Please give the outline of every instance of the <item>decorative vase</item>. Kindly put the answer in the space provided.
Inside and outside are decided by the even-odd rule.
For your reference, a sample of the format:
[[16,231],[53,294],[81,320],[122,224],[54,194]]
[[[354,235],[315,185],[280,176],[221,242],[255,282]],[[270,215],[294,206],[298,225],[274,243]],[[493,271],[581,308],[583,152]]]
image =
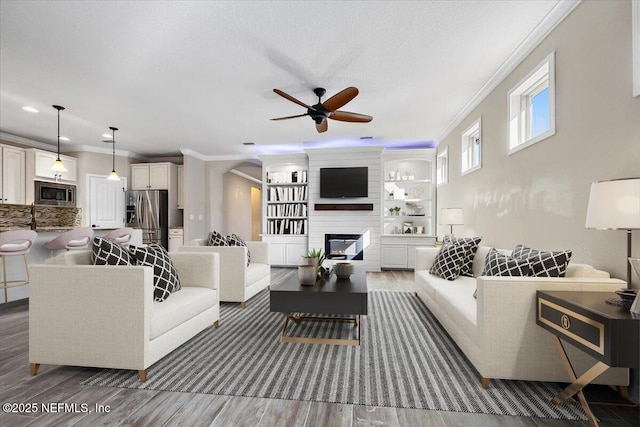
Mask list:
[[353,266],[352,264],[347,262],[342,262],[344,263],[336,263],[334,267],[334,270],[338,279],[348,279],[353,272]]
[[298,277],[301,285],[305,285],[306,286],[315,284],[317,277],[317,268],[313,265],[302,265],[298,267]]
[[318,258],[314,257],[306,256],[302,256],[302,261],[301,265],[304,266],[315,266],[316,270],[318,269]]

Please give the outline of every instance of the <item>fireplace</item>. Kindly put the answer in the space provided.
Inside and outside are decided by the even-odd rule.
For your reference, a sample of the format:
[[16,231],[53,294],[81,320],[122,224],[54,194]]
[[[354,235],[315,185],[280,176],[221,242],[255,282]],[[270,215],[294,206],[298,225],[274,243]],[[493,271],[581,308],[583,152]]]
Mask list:
[[325,251],[327,259],[342,260],[363,260],[363,237],[359,234],[325,234]]

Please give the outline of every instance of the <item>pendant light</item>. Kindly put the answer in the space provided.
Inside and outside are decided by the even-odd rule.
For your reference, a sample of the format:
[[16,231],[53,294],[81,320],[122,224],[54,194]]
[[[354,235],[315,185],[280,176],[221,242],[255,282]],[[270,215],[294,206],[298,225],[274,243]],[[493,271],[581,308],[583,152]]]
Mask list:
[[58,172],[66,172],[67,170],[63,164],[60,158],[60,111],[65,109],[65,107],[57,105],[52,105],[58,112],[58,124],[57,147],[57,158],[52,166],[50,170]]
[[112,154],[113,152],[112,159],[112,170],[110,174],[107,179],[110,180],[120,180],[115,170],[115,132],[119,129],[115,127],[110,127],[110,130],[112,130],[112,143],[113,149]]

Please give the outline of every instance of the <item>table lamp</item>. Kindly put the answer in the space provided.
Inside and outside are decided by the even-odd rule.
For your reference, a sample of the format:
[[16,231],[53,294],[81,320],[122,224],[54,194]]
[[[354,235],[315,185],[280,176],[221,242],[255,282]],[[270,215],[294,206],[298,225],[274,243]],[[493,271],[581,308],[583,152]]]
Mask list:
[[[632,230],[640,228],[640,178],[626,178],[606,181],[600,181],[592,183],[590,193],[585,225],[589,229],[616,230],[627,230],[627,258],[631,258]],[[631,289],[631,265],[627,262],[627,288]]]
[[442,208],[440,216],[440,225],[450,225],[450,235],[453,236],[453,225],[464,225],[463,216],[463,209],[459,208]]

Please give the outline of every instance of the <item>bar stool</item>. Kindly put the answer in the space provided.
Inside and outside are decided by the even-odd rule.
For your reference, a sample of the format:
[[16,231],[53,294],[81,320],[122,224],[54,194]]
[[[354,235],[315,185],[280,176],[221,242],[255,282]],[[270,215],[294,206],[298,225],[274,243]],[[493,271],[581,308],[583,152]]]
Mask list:
[[51,251],[51,256],[54,255],[55,250],[78,250],[87,248],[91,242],[94,232],[91,228],[86,227],[71,230],[63,233],[43,245]]
[[[37,232],[30,230],[14,230],[0,233],[0,258],[2,258],[3,277],[4,303],[8,302],[8,293],[7,288],[12,287],[22,286],[29,283],[29,271],[27,255],[30,251],[37,236]],[[17,280],[7,281],[6,256],[17,256],[23,255],[27,277],[26,281],[22,280]]]
[[102,236],[103,239],[107,239],[112,240],[124,246],[128,246],[130,241],[131,241],[133,230],[134,229],[126,227],[128,228],[122,228],[114,230]]

